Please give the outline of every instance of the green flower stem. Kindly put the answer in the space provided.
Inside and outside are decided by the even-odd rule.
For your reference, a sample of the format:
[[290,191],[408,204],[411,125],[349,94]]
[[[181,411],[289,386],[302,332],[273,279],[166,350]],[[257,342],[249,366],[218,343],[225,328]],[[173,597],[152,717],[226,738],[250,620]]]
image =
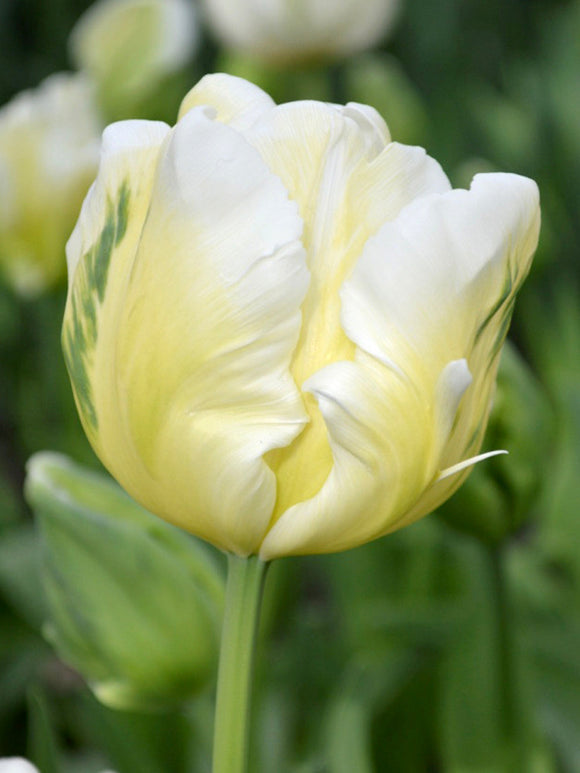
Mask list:
[[213,773],[243,773],[247,772],[250,707],[255,646],[263,588],[267,564],[255,556],[244,558],[228,555],[228,574],[224,617],[219,665],[214,733]]

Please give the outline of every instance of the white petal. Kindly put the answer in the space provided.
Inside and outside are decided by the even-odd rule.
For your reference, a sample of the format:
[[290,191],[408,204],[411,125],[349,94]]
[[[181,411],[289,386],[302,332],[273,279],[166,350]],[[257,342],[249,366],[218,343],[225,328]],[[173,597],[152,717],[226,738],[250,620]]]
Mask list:
[[112,389],[109,382],[111,368],[108,362],[97,362],[99,350],[106,353],[109,360],[117,339],[117,317],[135,251],[148,210],[152,183],[161,144],[170,129],[165,124],[142,121],[130,121],[110,125],[105,132],[99,173],[83,204],[78,222],[66,246],[69,275],[69,288],[62,333],[63,349],[82,423],[91,442],[98,448],[97,428],[98,420],[97,392],[100,381],[106,383],[103,394]]
[[420,149],[393,144],[386,145],[378,140],[380,119],[374,112],[361,110],[354,105],[340,108],[315,102],[297,102],[279,106],[265,114],[257,125],[245,132],[245,136],[259,151],[271,170],[280,177],[291,196],[298,204],[305,224],[303,237],[311,279],[309,292],[304,304],[302,334],[292,372],[299,385],[314,372],[330,362],[352,358],[352,347],[341,328],[339,289],[358,259],[366,242],[384,222],[397,216],[401,209],[416,198],[437,191],[449,190],[449,183],[439,166]]
[[318,372],[304,386],[315,394],[327,426],[334,463],[326,482],[315,496],[290,508],[280,516],[267,535],[259,551],[265,561],[284,555],[333,552],[356,546],[385,533],[392,521],[406,512],[433,476],[433,437],[431,432],[433,404],[415,390],[399,374],[384,367],[360,352],[356,362],[335,363]]
[[[115,196],[124,181],[129,181],[134,194],[139,187],[139,178],[143,177],[144,156],[149,155],[154,163],[162,141],[170,130],[167,124],[160,122],[137,120],[119,122],[109,125],[104,131],[102,137],[99,175],[84,201],[79,218],[66,247],[69,287],[73,281],[77,265],[82,255],[95,240],[102,225],[100,216],[106,208],[105,201],[108,196]],[[142,208],[141,225],[145,217],[146,210]]]
[[275,107],[275,103],[263,90],[246,80],[226,74],[217,73],[204,76],[188,93],[182,101],[179,113],[180,119],[188,112],[195,107],[208,106],[214,108],[218,120],[242,131],[250,127],[266,113]]
[[466,358],[452,361],[445,366],[438,379],[436,389],[436,408],[435,415],[437,422],[436,432],[438,439],[438,453],[442,451],[452,429],[461,399],[473,380]]
[[[396,220],[388,224],[368,243],[362,257],[342,289],[344,329],[355,344],[404,378],[426,397],[435,389],[436,399],[432,420],[439,457],[434,471],[453,467],[457,473],[467,470],[463,461],[477,454],[486,427],[499,353],[514,296],[527,272],[538,234],[539,214],[537,188],[532,181],[512,175],[488,175],[477,177],[470,191],[456,191],[417,200],[402,211]],[[403,518],[393,523],[393,528],[408,524],[435,508],[455,490],[465,476],[456,473],[431,484]],[[468,373],[474,381],[468,384]]]
[[526,274],[537,239],[539,218],[537,188],[532,181],[513,175],[491,174],[477,176],[470,191],[455,190],[445,194],[420,198],[405,208],[394,222],[385,224],[376,236],[367,243],[364,253],[342,291],[344,329],[356,344],[383,361],[394,363],[405,370],[412,354],[421,359],[433,373],[438,373],[445,362],[470,355],[479,328],[502,295],[507,274],[514,293]]
[[[460,481],[468,463],[468,437],[479,443],[485,426],[494,376],[495,339],[502,334],[503,323],[495,319],[495,310],[503,318],[503,306],[526,273],[537,234],[537,194],[534,184],[521,178],[494,175],[475,183],[471,192],[455,192],[420,198],[404,209],[396,220],[385,225],[369,243],[349,279],[344,282],[342,316],[346,333],[358,347],[355,363],[337,363],[314,374],[305,386],[315,393],[329,433],[333,464],[320,493],[282,513],[261,547],[264,559],[284,554],[334,551],[350,547],[403,526],[426,512],[426,505],[437,505]],[[442,469],[454,466],[449,476],[439,477]],[[506,297],[506,274],[510,279]]]
[[[105,423],[113,435],[101,447],[118,450],[105,459],[112,472],[131,494],[152,511],[226,549],[242,554],[254,551],[267,526],[276,495],[274,475],[261,458],[268,450],[288,444],[300,431],[306,419],[300,395],[290,375],[289,364],[300,326],[300,305],[309,281],[300,237],[302,223],[294,203],[254,149],[232,128],[209,119],[204,109],[192,109],[178,123],[164,149],[143,234],[139,244],[117,327],[114,380],[119,402]],[[126,455],[145,462],[127,473]]]
[[[416,197],[449,188],[449,183],[438,165],[421,150],[383,142],[381,132],[387,135],[381,120],[373,111],[360,109],[355,104],[345,108],[313,102],[298,102],[279,106],[265,114],[258,124],[245,132],[245,136],[259,151],[271,169],[281,178],[291,197],[298,202],[305,225],[303,238],[312,279],[302,309],[302,328],[291,369],[298,386],[329,363],[353,359],[354,347],[341,327],[339,289],[359,257],[367,240],[386,220],[394,218],[402,208]],[[274,521],[288,508],[319,490],[332,467],[332,455],[325,426],[315,401],[311,398],[305,401],[312,421],[291,448],[267,460],[278,478],[278,492]],[[316,457],[316,465],[305,461]]]
[[481,454],[458,463],[442,471],[437,478],[437,482],[441,481],[467,469],[472,466],[480,462],[498,455],[504,455],[509,453],[505,450],[496,450]]
[[340,112],[346,117],[356,122],[362,131],[368,133],[371,138],[373,138],[377,153],[381,151],[387,144],[391,142],[391,136],[385,121],[377,110],[370,106],[353,102],[349,102],[345,107],[340,106]]

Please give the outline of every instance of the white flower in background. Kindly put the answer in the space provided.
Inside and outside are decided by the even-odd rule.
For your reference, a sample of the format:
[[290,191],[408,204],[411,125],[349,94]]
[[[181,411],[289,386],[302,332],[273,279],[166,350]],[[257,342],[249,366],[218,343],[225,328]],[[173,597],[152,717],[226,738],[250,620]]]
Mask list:
[[469,190],[453,190],[439,165],[421,149],[392,143],[385,123],[371,107],[304,102],[276,105],[261,89],[232,76],[207,76],[185,97],[176,126],[144,121],[119,122],[105,130],[100,171],[68,244],[69,292],[63,330],[64,350],[81,418],[89,439],[103,463],[132,496],[152,512],[240,556],[257,553],[266,560],[283,555],[337,551],[358,545],[418,520],[451,495],[477,460],[487,421],[499,359],[517,291],[526,276],[537,241],[540,218],[537,186],[530,179],[508,174],[479,174]]
[[[0,773],[40,773],[40,771],[33,765],[25,759],[20,757],[13,757],[9,758],[0,758]],[[113,771],[102,771],[102,773],[113,773]]]
[[6,279],[23,295],[34,296],[61,280],[65,274],[64,246],[78,214],[78,209],[97,170],[101,126],[94,106],[92,90],[83,76],[60,73],[49,77],[36,89],[22,92],[0,110],[0,267]]
[[39,773],[36,767],[26,760],[19,757],[14,757],[10,758],[0,758],[0,773]]
[[100,99],[106,110],[118,111],[123,102],[135,103],[154,88],[164,78],[184,66],[192,57],[197,46],[198,34],[193,2],[189,0],[98,0],[82,15],[73,29],[70,38],[71,55],[77,67],[89,74],[97,86]]
[[369,49],[383,39],[391,28],[399,4],[397,0],[302,0],[202,0],[207,21],[214,34],[225,46],[242,51],[252,56],[274,62],[295,62],[301,60],[345,57],[358,51]]

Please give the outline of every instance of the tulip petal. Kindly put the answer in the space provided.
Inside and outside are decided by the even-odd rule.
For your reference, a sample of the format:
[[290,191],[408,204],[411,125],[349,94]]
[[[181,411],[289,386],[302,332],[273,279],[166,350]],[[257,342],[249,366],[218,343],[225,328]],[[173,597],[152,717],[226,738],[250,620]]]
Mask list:
[[418,392],[410,390],[405,378],[395,371],[385,368],[363,352],[358,352],[356,361],[331,364],[314,375],[305,385],[315,396],[327,427],[333,456],[333,466],[324,485],[314,497],[291,507],[280,516],[267,535],[260,549],[261,558],[268,560],[284,555],[333,552],[356,546],[382,534],[385,528],[385,521],[393,511],[404,511],[414,503],[408,500],[428,484],[431,474],[428,465],[430,439],[423,429],[432,422],[430,407]]
[[471,381],[465,360],[451,362],[442,371],[434,389],[429,394],[411,384],[402,372],[386,367],[359,349],[354,362],[333,364],[315,374],[304,386],[315,395],[328,430],[334,463],[328,478],[317,495],[291,508],[280,517],[262,544],[261,555],[265,560],[290,554],[334,552],[358,545],[385,534],[413,505],[418,493],[431,483],[436,473],[442,443],[446,440],[459,403]]
[[186,95],[181,104],[179,114],[179,120],[188,112],[195,107],[210,106],[216,110],[216,119],[241,131],[250,127],[266,113],[275,107],[275,103],[268,94],[258,87],[246,80],[226,74],[217,73],[204,76]]
[[[270,172],[256,151],[235,130],[211,119],[206,108],[191,109],[174,128],[162,150],[147,217],[136,251],[125,290],[116,300],[117,323],[107,338],[114,352],[102,350],[102,369],[95,368],[100,456],[125,489],[148,509],[228,550],[244,555],[255,550],[266,530],[276,495],[274,474],[261,458],[267,451],[290,443],[308,419],[288,366],[300,329],[300,305],[307,287],[308,274],[300,238],[303,223],[278,178]],[[104,362],[114,362],[109,374]]]
[[352,358],[353,348],[341,327],[339,289],[360,255],[367,240],[376,233],[384,222],[393,219],[411,201],[426,194],[449,190],[449,183],[438,164],[427,156],[423,150],[381,141],[380,123],[388,138],[388,130],[375,111],[359,109],[355,104],[341,108],[314,102],[297,102],[279,106],[265,115],[245,136],[258,149],[268,165],[282,180],[291,197],[298,202],[305,225],[303,237],[311,279],[309,291],[304,303],[302,333],[292,370],[298,385],[327,363]]
[[263,559],[293,553],[327,552],[351,547],[410,523],[442,502],[464,477],[465,467],[479,447],[487,419],[501,342],[504,338],[515,293],[526,274],[537,239],[539,215],[537,189],[531,181],[511,175],[487,175],[476,179],[470,191],[457,191],[420,198],[405,208],[394,222],[385,224],[367,247],[341,292],[343,329],[357,347],[355,363],[337,363],[314,374],[304,386],[314,392],[328,429],[334,466],[318,494],[282,513],[260,548]]
[[[384,221],[395,217],[403,207],[418,196],[449,189],[449,183],[439,166],[420,149],[386,143],[389,131],[375,111],[351,104],[345,108],[313,102],[298,102],[279,106],[264,115],[245,135],[258,150],[270,168],[281,178],[291,197],[298,202],[305,225],[303,237],[311,279],[307,295],[302,307],[303,323],[291,370],[299,387],[312,375],[330,363],[353,359],[354,347],[341,326],[339,289],[358,259],[368,238],[377,232]],[[290,506],[313,495],[320,489],[332,467],[332,453],[326,429],[315,400],[306,398],[306,405],[312,422],[291,448],[268,456],[268,462],[277,475],[278,493],[273,522]],[[302,459],[313,459],[317,462],[303,470]]]
[[484,453],[483,453],[469,459],[465,460],[442,471],[437,478],[437,482],[441,481],[478,463],[494,456],[509,454],[506,450],[496,450]]
[[489,174],[476,176],[470,191],[458,190],[417,200],[404,209],[395,222],[385,224],[374,239],[369,240],[362,257],[342,291],[344,328],[351,339],[359,346],[383,361],[394,362],[404,368],[400,351],[405,350],[404,358],[414,353],[428,359],[436,374],[449,359],[460,359],[470,354],[483,327],[498,321],[499,306],[513,297],[528,271],[532,253],[537,241],[539,222],[538,196],[536,184],[526,178],[505,174]]
[[374,108],[370,106],[353,102],[351,102],[344,106],[337,105],[335,106],[344,117],[354,121],[362,132],[368,134],[372,139],[375,152],[380,153],[383,148],[391,141],[391,137],[388,127],[379,112]]
[[95,445],[98,421],[92,378],[95,368],[95,354],[105,318],[109,329],[114,330],[115,323],[109,310],[103,311],[108,305],[107,298],[121,293],[134,255],[134,246],[139,237],[147,212],[150,188],[161,143],[170,130],[166,124],[146,121],[126,121],[109,126],[104,132],[99,173],[84,202],[79,219],[66,247],[69,282],[69,289],[63,327],[63,349],[82,423],[91,442]]

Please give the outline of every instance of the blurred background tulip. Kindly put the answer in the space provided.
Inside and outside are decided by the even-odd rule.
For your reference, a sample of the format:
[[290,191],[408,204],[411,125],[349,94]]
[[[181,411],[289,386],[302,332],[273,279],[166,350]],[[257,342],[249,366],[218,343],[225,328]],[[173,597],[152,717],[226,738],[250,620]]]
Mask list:
[[335,0],[331,5],[325,0],[227,0],[201,0],[206,20],[213,35],[225,46],[245,53],[254,58],[274,63],[296,64],[302,61],[330,60],[345,57],[370,48],[383,38],[391,28],[396,15],[399,0],[368,0],[363,4],[350,0]]
[[63,245],[76,217],[80,203],[94,177],[98,160],[100,127],[92,89],[85,77],[62,73],[50,77],[36,89],[20,94],[0,110],[0,193],[2,204],[0,211],[0,265],[5,277],[18,293],[28,297],[35,296],[64,279]]
[[84,13],[72,30],[69,43],[72,59],[77,68],[86,73],[95,85],[99,104],[107,122],[144,114],[162,114],[166,103],[171,107],[171,97],[177,98],[186,86],[187,80],[183,78],[182,69],[193,59],[198,41],[197,23],[194,5],[190,0],[99,0]]
[[[36,767],[23,758],[18,758],[14,757],[12,758],[0,758],[0,773],[42,773]],[[102,773],[112,773],[112,771],[102,771]]]
[[39,773],[37,768],[23,758],[18,758],[14,757],[12,758],[0,758],[0,773]]

